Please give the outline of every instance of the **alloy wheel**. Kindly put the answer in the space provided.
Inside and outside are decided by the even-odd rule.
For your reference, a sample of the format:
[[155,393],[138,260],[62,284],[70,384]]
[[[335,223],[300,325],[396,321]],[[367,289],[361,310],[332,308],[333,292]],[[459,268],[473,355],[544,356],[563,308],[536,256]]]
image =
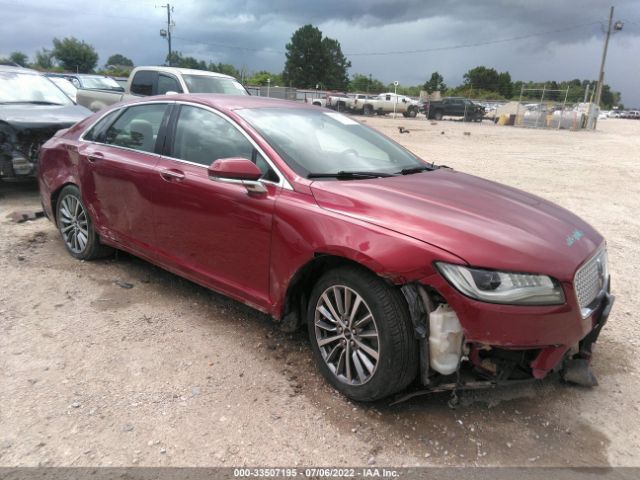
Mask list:
[[81,254],[85,249],[87,245],[89,237],[89,231],[88,218],[85,210],[79,199],[73,195],[67,195],[61,200],[59,210],[59,227],[67,247],[75,254]]
[[379,360],[380,348],[379,335],[376,321],[369,307],[362,297],[355,290],[343,285],[335,285],[326,289],[319,298],[316,305],[314,322],[316,341],[323,359],[330,370],[341,382],[353,385],[361,385],[367,383],[375,373]]

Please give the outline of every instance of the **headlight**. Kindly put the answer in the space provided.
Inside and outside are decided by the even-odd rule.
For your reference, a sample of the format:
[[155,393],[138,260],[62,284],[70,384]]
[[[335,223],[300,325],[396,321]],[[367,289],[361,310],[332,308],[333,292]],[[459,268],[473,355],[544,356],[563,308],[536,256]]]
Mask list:
[[561,285],[555,280],[548,276],[523,273],[502,272],[489,270],[466,267],[458,265],[443,263],[436,263],[437,268],[450,283],[463,294],[475,299],[492,303],[526,305],[557,305],[565,302],[564,294]]

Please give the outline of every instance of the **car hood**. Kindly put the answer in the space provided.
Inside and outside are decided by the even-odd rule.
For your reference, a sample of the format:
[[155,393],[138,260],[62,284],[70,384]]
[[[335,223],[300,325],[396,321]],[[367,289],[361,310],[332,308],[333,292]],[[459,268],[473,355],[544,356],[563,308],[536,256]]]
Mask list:
[[366,180],[332,181],[316,181],[310,187],[319,206],[418,239],[454,254],[473,266],[534,273],[545,273],[565,282],[571,280],[578,266],[604,242],[602,236],[589,225],[572,213],[546,200],[510,187],[444,168],[438,170],[403,176]]
[[16,104],[14,105],[0,105],[0,121],[8,123],[18,130],[54,126],[61,128],[66,128],[89,116],[93,113],[84,107],[77,105],[45,105],[23,104]]

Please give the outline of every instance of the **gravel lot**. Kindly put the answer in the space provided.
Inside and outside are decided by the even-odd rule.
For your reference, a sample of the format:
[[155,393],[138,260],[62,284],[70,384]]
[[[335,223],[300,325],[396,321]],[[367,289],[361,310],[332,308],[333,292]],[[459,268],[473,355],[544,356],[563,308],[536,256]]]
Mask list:
[[[616,306],[595,350],[594,368],[601,386],[588,390],[547,381],[538,385],[466,395],[459,409],[449,410],[445,394],[419,398],[398,406],[354,404],[334,392],[315,370],[304,334],[283,335],[262,315],[128,255],[97,262],[78,262],[67,255],[53,225],[45,219],[16,224],[6,216],[13,211],[40,209],[37,188],[33,183],[0,183],[0,466],[105,466],[356,465],[534,465],[575,466],[640,465],[640,372],[635,361],[640,349],[640,330],[635,312],[640,310],[640,121],[610,119],[601,121],[597,132],[544,131],[445,121],[434,124],[423,119],[366,118],[367,123],[388,134],[427,159],[536,193],[573,211],[595,226],[608,240]],[[399,125],[409,129],[409,134],[398,134]]]

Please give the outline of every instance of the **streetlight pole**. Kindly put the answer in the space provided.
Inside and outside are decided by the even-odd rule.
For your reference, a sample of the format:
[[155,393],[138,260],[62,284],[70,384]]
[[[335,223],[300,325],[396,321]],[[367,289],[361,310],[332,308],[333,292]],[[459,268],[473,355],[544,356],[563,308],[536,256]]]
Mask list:
[[393,117],[395,120],[396,116],[396,110],[398,101],[397,92],[398,81],[394,81],[394,94],[395,98],[394,107]]
[[269,77],[267,80],[267,97],[270,97],[270,86],[271,80]]

